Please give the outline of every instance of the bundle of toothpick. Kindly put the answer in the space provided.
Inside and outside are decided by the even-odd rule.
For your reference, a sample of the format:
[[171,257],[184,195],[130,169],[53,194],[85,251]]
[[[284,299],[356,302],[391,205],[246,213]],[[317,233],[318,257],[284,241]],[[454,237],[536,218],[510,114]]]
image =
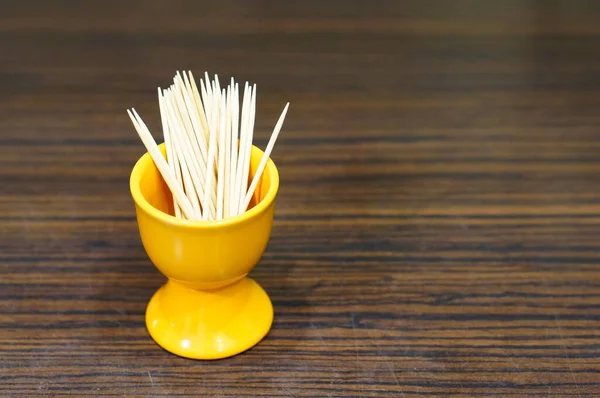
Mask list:
[[207,72],[204,79],[200,79],[200,91],[191,72],[185,73],[177,72],[170,87],[163,90],[158,87],[158,98],[166,155],[166,159],[162,155],[152,135],[143,120],[133,108],[127,111],[139,136],[172,193],[175,217],[193,220],[218,220],[234,217],[246,211],[263,173],[284,121],[289,106],[288,102],[275,126],[259,164],[249,185],[250,162],[256,111],[256,85],[251,86],[246,82],[240,107],[240,96],[238,84],[233,78],[227,88],[221,88],[217,74],[211,82]]

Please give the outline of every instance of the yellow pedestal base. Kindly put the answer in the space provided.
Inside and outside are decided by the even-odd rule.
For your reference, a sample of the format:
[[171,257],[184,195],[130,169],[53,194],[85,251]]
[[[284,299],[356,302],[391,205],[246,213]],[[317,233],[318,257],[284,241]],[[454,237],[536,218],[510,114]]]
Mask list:
[[253,280],[247,277],[228,286],[212,290],[197,290],[186,287],[174,281],[170,280],[157,291],[149,302],[146,312],[146,323],[149,333],[156,343],[166,350],[181,357],[206,360],[226,358],[250,349],[264,338],[270,329],[273,321],[273,306],[266,292]]

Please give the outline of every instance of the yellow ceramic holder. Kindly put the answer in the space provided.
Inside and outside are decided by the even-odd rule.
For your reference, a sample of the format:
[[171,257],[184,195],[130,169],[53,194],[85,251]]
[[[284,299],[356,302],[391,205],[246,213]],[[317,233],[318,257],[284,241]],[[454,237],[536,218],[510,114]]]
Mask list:
[[[168,280],[151,298],[146,311],[146,325],[151,336],[159,346],[176,355],[196,359],[218,359],[233,356],[249,349],[262,340],[271,328],[273,317],[273,306],[266,292],[247,275],[259,261],[267,245],[270,236],[279,181],[278,171],[274,163],[269,159],[248,210],[239,216],[219,221],[192,221],[175,218],[171,193],[147,152],[136,163],[130,176],[130,188],[135,208],[142,243],[151,261]],[[259,148],[252,147],[250,176],[253,176],[263,154]],[[164,157],[164,143],[160,147]]]

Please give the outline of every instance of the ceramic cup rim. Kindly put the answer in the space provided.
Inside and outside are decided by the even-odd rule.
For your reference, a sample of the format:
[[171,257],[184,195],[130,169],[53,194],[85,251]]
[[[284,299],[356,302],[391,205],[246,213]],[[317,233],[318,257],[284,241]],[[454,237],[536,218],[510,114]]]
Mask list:
[[[279,176],[277,167],[270,157],[268,160],[263,175],[268,173],[270,180],[270,186],[264,198],[256,205],[249,210],[237,216],[221,220],[204,221],[180,219],[167,213],[161,211],[150,204],[143,195],[140,188],[141,177],[148,167],[153,166],[153,160],[147,151],[136,162],[130,174],[130,191],[134,201],[143,211],[152,217],[164,223],[179,227],[194,229],[209,229],[220,228],[240,224],[253,218],[266,211],[273,203],[277,195],[279,187]],[[258,152],[262,156],[264,152],[256,146],[252,145],[252,152]],[[159,148],[163,148],[165,143],[160,143]]]

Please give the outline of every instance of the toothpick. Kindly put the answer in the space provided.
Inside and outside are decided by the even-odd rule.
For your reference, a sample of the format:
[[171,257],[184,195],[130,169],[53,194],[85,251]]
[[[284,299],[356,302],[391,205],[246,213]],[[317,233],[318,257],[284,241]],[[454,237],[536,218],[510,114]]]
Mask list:
[[225,145],[226,125],[226,94],[225,90],[222,90],[220,105],[220,120],[218,152],[218,163],[217,186],[217,212],[216,219],[219,220],[223,219],[224,213],[224,205],[225,183],[226,178],[225,169],[225,159],[226,149]]
[[204,104],[206,105],[206,109],[205,109],[208,122],[209,122],[209,128],[210,126],[211,115],[212,109],[212,98],[213,94],[209,76],[207,72],[205,72],[205,81],[201,80],[201,86]]
[[[214,184],[215,174],[215,162],[217,147],[218,121],[218,114],[219,110],[218,101],[218,93],[215,92],[212,97],[210,125],[210,136],[208,157],[206,175],[205,197],[208,202],[208,199],[215,191],[216,184]],[[215,220],[216,213],[210,212],[209,214],[205,213],[203,219],[208,220]]]
[[223,151],[224,157],[224,172],[223,176],[224,180],[223,213],[223,218],[228,218],[230,215],[229,206],[229,202],[231,173],[230,169],[231,147],[231,124],[232,90],[232,85],[227,86],[227,92],[225,98],[225,127],[224,136],[225,134]]
[[200,118],[201,125],[205,136],[204,141],[207,149],[208,145],[209,129],[205,109],[205,107],[202,102],[194,77],[191,71],[188,71],[189,77],[190,83],[191,81],[192,91],[193,95],[197,109],[197,112]]
[[[171,137],[171,133],[168,124],[166,111],[160,86],[158,90],[159,108],[163,132],[164,140],[167,156],[167,160],[171,171],[175,176],[178,184],[182,184],[181,176],[181,172],[179,168],[179,162],[176,156],[171,139],[176,137]],[[174,212],[176,218],[181,218],[181,209],[176,200],[175,194],[172,192]]]
[[238,203],[236,193],[236,185],[237,167],[239,144],[239,87],[237,83],[235,84],[233,92],[231,116],[231,123],[232,127],[231,132],[231,139],[230,143],[231,147],[230,165],[230,180],[229,203],[229,213],[231,217],[237,215],[237,207]]
[[252,143],[253,137],[254,121],[256,98],[256,86],[255,84],[252,91],[251,89],[251,97],[249,105],[250,108],[247,123],[247,137],[244,149],[245,153],[244,156],[242,184],[241,183],[238,213],[239,215],[246,211],[248,205],[244,205],[244,198],[245,198],[248,185],[250,165],[252,152]]
[[276,125],[268,143],[264,153],[258,166],[243,203],[244,204],[243,208],[247,209],[257,185],[260,180],[279,134],[289,107],[289,101],[285,107]]
[[247,121],[249,117],[249,101],[251,96],[250,93],[251,88],[249,88],[247,81],[244,89],[244,93],[242,105],[240,127],[240,143],[238,153],[236,176],[235,197],[234,196],[235,204],[235,215],[239,215],[239,208],[243,182],[243,173],[245,161],[246,150],[245,150],[248,132],[247,131]]
[[214,93],[221,93],[221,89],[219,81],[218,76],[219,75],[215,74],[215,78],[213,82],[214,84],[213,94]]
[[185,194],[177,182],[174,175],[171,172],[167,163],[150,132],[145,124],[134,108],[126,111],[131,119],[135,129],[167,185],[175,197],[185,216],[189,218],[194,216],[194,212],[192,207]]

